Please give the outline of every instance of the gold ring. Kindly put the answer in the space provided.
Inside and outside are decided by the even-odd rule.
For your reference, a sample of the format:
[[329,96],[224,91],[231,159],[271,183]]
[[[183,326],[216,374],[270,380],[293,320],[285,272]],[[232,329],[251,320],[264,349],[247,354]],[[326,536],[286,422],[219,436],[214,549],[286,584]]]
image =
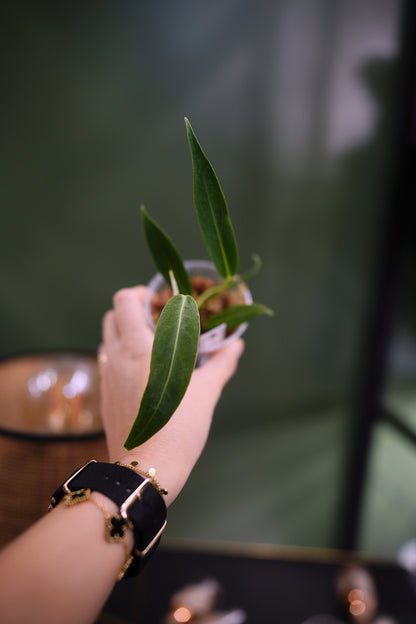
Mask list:
[[98,359],[97,357],[98,363],[99,365],[103,365],[107,363],[108,362],[108,358],[107,354],[102,352],[98,354]]

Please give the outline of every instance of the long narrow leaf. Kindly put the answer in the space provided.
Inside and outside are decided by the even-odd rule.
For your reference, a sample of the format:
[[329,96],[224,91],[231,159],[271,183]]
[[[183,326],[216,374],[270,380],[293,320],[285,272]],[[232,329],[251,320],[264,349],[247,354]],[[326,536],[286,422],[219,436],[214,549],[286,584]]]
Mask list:
[[195,300],[190,296],[185,296],[180,294],[171,298],[165,306],[156,327],[148,382],[144,392],[137,417],[125,443],[125,448],[130,450],[140,445],[150,438],[166,424],[178,406],[185,393],[195,366],[199,343],[200,325],[199,315]]
[[204,324],[204,329],[208,330],[218,326],[226,322],[228,329],[234,329],[243,323],[251,321],[260,315],[274,316],[274,312],[262,304],[252,304],[250,305],[239,305],[230,307],[209,318]]
[[193,131],[188,119],[185,119],[188,140],[191,153],[193,170],[194,200],[200,227],[208,252],[219,273],[225,278],[229,278],[237,272],[238,266],[238,249],[225,198],[212,165],[205,155]]
[[184,266],[182,258],[171,240],[158,224],[149,216],[144,206],[141,206],[141,212],[144,231],[147,244],[156,266],[159,271],[163,276],[167,284],[172,288],[172,283],[169,272],[172,271],[180,293],[187,295],[192,295],[192,287],[189,276]]

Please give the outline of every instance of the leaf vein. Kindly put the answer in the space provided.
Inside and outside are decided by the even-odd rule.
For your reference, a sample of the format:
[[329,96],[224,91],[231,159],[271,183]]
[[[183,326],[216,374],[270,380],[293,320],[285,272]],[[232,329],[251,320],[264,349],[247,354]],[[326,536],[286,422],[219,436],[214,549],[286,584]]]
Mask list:
[[166,392],[167,387],[169,383],[171,377],[177,350],[178,343],[183,314],[186,302],[185,296],[181,304],[179,316],[179,320],[175,337],[173,349],[173,355],[170,362],[169,368],[163,388],[159,400],[154,409],[151,418],[153,418],[157,412]]
[[220,230],[215,216],[215,212],[213,206],[213,204],[210,199],[210,195],[209,195],[207,182],[204,179],[204,185],[208,201],[208,203],[212,217],[220,249],[223,259],[227,274],[230,275],[231,273],[229,265],[222,240]]

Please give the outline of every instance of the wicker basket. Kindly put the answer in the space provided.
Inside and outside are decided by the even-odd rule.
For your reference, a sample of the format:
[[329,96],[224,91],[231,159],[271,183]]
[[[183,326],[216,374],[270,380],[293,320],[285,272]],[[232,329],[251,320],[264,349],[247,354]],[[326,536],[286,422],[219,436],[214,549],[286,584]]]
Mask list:
[[99,393],[98,374],[95,356],[75,353],[47,353],[9,358],[0,362],[0,548],[46,512],[51,495],[58,485],[76,468],[93,458],[102,461],[107,460],[107,451],[99,414]]

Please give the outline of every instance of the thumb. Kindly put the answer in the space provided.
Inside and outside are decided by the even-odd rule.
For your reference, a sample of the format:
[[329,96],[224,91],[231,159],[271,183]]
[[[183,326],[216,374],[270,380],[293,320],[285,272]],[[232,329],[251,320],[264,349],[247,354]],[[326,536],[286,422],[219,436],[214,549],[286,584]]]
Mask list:
[[213,383],[217,382],[220,387],[223,387],[235,372],[240,358],[245,349],[245,343],[240,339],[217,351],[210,356],[209,360],[194,372],[206,383]]

